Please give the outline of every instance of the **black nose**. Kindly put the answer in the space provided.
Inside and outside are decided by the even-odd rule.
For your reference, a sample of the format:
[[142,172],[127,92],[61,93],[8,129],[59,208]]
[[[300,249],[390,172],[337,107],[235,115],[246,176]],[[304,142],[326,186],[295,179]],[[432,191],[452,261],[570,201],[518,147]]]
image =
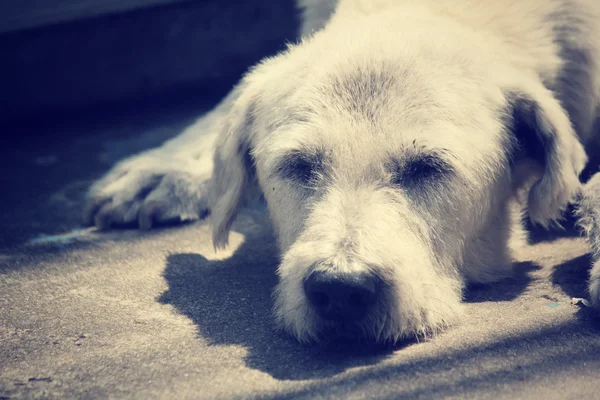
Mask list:
[[375,304],[379,293],[379,280],[376,276],[366,273],[343,273],[316,271],[311,273],[304,283],[304,291],[311,305],[322,318],[330,320],[356,321],[365,317]]

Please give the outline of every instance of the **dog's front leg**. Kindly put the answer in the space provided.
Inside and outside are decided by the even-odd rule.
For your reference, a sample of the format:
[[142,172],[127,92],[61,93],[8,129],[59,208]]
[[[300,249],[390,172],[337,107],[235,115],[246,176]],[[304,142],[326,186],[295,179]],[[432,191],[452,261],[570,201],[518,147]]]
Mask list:
[[158,223],[176,220],[195,219],[207,214],[209,210],[207,199],[208,183],[212,175],[215,143],[223,119],[229,111],[237,93],[233,90],[218,106],[202,117],[178,136],[168,141],[161,146],[128,158],[118,163],[102,178],[93,184],[87,193],[84,222],[102,229],[122,225],[136,225],[143,229],[147,229]]

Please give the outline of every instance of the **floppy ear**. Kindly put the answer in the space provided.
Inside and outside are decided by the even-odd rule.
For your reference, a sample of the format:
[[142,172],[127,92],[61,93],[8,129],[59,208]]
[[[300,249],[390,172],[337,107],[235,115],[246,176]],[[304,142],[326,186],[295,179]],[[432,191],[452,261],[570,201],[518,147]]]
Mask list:
[[537,81],[529,81],[507,92],[512,129],[521,152],[521,157],[535,161],[541,169],[541,177],[530,189],[528,196],[528,213],[532,222],[546,226],[560,219],[562,212],[581,190],[579,176],[587,161],[587,157],[567,114],[551,92]]
[[214,170],[211,182],[210,197],[213,244],[216,249],[227,247],[231,226],[235,219],[237,212],[248,192],[256,192],[257,186],[254,162],[250,154],[253,128],[253,118],[254,100],[242,92],[242,88],[237,88],[232,100],[232,107],[223,124],[217,141],[214,159]]

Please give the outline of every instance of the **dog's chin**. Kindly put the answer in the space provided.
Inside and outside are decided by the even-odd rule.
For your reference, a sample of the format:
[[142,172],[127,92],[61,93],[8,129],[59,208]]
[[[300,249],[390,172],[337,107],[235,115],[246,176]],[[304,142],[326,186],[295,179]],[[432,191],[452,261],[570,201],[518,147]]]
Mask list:
[[316,338],[315,342],[319,345],[333,349],[337,348],[342,349],[348,348],[352,349],[358,347],[384,347],[390,344],[390,341],[383,340],[374,336],[364,323],[357,322],[351,323],[324,321],[320,321],[319,326],[316,330]]
[[315,334],[312,340],[306,345],[318,348],[322,354],[335,354],[355,357],[356,356],[370,356],[385,355],[398,349],[419,341],[415,338],[410,339],[406,338],[378,337],[370,333],[371,331],[358,323],[335,324],[330,322],[325,322],[313,330]]
[[390,304],[394,303],[389,292],[384,292],[374,310],[362,319],[354,321],[332,320],[322,318],[304,302],[294,303],[288,298],[280,295],[284,292],[278,289],[275,304],[274,312],[276,319],[276,323],[279,329],[304,344],[313,345],[329,349],[370,349],[385,348],[401,346],[405,343],[410,342],[419,336],[418,331],[405,326],[401,323],[402,319],[392,317],[395,313]]
[[384,329],[371,318],[366,318],[360,321],[336,321],[326,320],[316,316],[313,314],[304,330],[295,334],[289,331],[287,332],[301,342],[309,345],[316,346],[328,351],[347,351],[358,352],[365,351],[370,352],[387,349],[397,346],[405,342],[404,338],[399,340],[397,336],[381,334]]

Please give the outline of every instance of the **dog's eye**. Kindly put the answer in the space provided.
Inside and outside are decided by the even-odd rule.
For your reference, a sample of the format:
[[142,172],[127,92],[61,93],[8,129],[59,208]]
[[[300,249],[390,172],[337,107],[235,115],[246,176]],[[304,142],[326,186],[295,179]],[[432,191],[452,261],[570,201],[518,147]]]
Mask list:
[[322,172],[323,158],[320,154],[310,154],[294,151],[286,156],[279,162],[277,170],[279,175],[284,179],[289,180],[304,185],[311,185],[316,181]]
[[429,154],[420,154],[412,155],[402,159],[396,159],[392,160],[391,164],[392,184],[407,188],[417,185],[421,186],[430,183],[434,183],[453,170],[452,166],[445,160],[435,153]]

